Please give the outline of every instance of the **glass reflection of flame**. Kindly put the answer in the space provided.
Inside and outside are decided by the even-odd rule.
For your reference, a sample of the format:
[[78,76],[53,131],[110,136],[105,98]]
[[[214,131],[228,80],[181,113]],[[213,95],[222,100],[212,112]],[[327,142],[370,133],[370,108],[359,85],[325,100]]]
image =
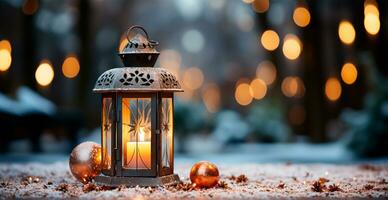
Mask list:
[[112,122],[112,118],[113,112],[111,99],[107,98],[105,101],[104,106],[105,104],[104,117],[103,131],[104,133],[105,139],[103,147],[103,165],[107,168],[109,169],[110,167],[110,163],[111,163],[109,150],[110,148],[111,136]]
[[171,111],[172,113],[172,107],[169,101],[166,99],[167,101],[164,102],[162,108],[162,134],[164,134],[162,137],[163,141],[162,152],[162,159],[163,167],[170,167],[170,162],[169,164],[170,156],[170,152],[169,154],[170,148],[170,141],[170,137],[172,137],[171,133],[172,131],[172,116]]
[[128,124],[123,122],[123,124],[129,127],[129,132],[130,138],[136,138],[136,140],[127,142],[128,152],[131,152],[130,159],[128,159],[126,165],[130,167],[135,157],[135,162],[136,168],[144,168],[151,169],[151,147],[150,143],[151,127],[150,128],[151,123],[150,119],[151,109],[149,109],[149,105],[143,101],[139,105],[139,99],[137,99],[135,105],[131,106],[131,111],[138,111],[136,112],[131,112],[131,118],[134,119],[133,123]]

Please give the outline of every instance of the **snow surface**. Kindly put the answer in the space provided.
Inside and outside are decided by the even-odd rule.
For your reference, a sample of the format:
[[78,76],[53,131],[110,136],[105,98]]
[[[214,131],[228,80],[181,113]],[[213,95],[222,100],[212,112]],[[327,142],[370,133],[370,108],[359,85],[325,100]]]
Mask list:
[[[221,176],[221,181],[225,181],[230,189],[220,188],[204,189],[189,191],[177,190],[163,187],[151,188],[136,187],[132,188],[123,187],[114,189],[108,189],[101,191],[82,191],[83,185],[72,177],[66,161],[62,161],[51,164],[34,163],[22,164],[0,164],[0,199],[7,198],[70,198],[93,199],[131,198],[142,199],[230,199],[285,198],[310,198],[314,197],[327,198],[388,198],[388,165],[372,165],[368,164],[360,165],[307,164],[294,164],[290,163],[282,164],[222,164],[218,165]],[[342,191],[330,192],[326,190],[322,192],[314,192],[311,188],[313,183],[323,177],[328,179],[326,186],[336,184]],[[184,183],[189,183],[188,176],[191,164],[177,164],[175,171]],[[248,178],[248,182],[238,183],[228,177],[236,176],[243,174]],[[67,188],[63,190],[59,189],[60,184],[65,184]],[[28,177],[33,177],[29,182]]]

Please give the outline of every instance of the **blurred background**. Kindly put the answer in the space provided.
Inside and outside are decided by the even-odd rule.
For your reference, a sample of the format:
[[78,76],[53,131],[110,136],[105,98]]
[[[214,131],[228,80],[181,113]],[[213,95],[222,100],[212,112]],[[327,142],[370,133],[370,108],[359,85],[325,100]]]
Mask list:
[[388,57],[388,2],[371,0],[232,0],[171,0],[149,1],[121,0],[63,0],[59,1],[39,0],[1,0],[0,8],[0,161],[7,162],[32,161],[48,161],[67,157],[73,147],[83,141],[91,140],[100,143],[100,129],[101,103],[100,96],[92,93],[95,81],[105,70],[123,66],[117,54],[127,43],[124,33],[130,25],[139,24],[145,27],[152,39],[160,42],[158,49],[161,53],[156,66],[168,69],[178,77],[185,92],[178,94],[175,100],[175,136],[178,161],[183,162],[188,159],[259,162],[329,162],[388,161]]

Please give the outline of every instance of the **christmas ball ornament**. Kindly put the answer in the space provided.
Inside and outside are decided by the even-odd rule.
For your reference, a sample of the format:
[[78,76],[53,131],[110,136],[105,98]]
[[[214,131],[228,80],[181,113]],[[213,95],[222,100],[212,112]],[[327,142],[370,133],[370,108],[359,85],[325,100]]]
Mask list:
[[190,179],[193,184],[197,187],[204,188],[209,188],[213,187],[218,183],[219,179],[219,172],[217,166],[210,162],[206,161],[202,161],[195,163],[191,169],[190,174]]
[[91,181],[95,177],[101,173],[101,147],[99,144],[92,142],[83,142],[77,146],[73,149],[70,155],[69,164],[70,169],[74,177],[83,183],[87,183]]

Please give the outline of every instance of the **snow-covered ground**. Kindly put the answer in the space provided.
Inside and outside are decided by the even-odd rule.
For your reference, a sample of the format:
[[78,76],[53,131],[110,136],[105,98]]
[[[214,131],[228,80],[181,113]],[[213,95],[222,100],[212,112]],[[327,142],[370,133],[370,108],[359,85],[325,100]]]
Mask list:
[[[177,187],[176,186],[151,188],[147,187],[136,187],[132,188],[124,187],[113,188],[107,187],[97,187],[93,184],[84,186],[70,174],[67,161],[62,161],[49,164],[36,163],[20,164],[0,164],[0,199],[14,198],[19,199],[30,198],[37,199],[45,198],[52,199],[74,198],[91,199],[208,199],[238,199],[309,198],[333,198],[337,199],[366,198],[388,198],[388,165],[373,165],[369,164],[355,165],[311,164],[242,164],[237,161],[232,164],[219,164],[218,166],[221,176],[222,186],[209,189],[191,189],[190,182],[188,176],[191,166],[190,162],[177,164],[175,170],[185,185]],[[244,178],[232,178],[240,176]]]
[[[286,162],[301,163],[331,163],[344,164],[368,162],[379,163],[388,163],[388,157],[368,159],[361,159],[356,157],[341,143],[318,144],[296,143],[290,143],[288,144],[247,144],[227,146],[221,151],[215,152],[208,152],[199,149],[196,151],[195,149],[186,154],[176,153],[175,157],[175,161],[177,164],[190,163],[194,163],[201,160],[208,160],[217,163],[223,164],[236,163],[282,163]],[[63,153],[59,154],[40,154],[18,153],[0,154],[0,162],[14,163],[27,162],[37,162],[50,163],[58,161],[63,161],[68,159],[68,155]]]

